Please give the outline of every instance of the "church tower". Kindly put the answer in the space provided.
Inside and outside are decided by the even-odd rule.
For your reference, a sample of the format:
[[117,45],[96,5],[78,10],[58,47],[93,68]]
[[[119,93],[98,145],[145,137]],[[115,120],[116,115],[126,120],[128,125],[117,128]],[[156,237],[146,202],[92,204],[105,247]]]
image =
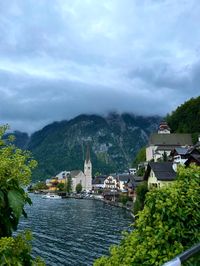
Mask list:
[[89,145],[87,145],[86,158],[85,157],[84,168],[85,179],[86,187],[85,185],[86,189],[87,190],[92,190],[92,165],[90,157],[90,152]]

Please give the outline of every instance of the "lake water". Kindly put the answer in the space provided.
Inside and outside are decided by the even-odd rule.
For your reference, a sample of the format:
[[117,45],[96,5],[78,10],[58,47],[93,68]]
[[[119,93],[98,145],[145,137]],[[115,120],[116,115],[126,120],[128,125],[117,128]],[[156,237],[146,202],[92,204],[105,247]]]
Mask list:
[[22,219],[19,226],[19,232],[23,229],[31,229],[34,237],[33,244],[33,256],[41,256],[45,261],[47,265],[59,266],[60,265],[72,265],[76,266],[87,265],[92,265],[95,259],[103,255],[107,255],[110,245],[119,243],[121,236],[121,232],[124,230],[130,230],[130,224],[132,223],[132,219],[130,215],[126,210],[108,205],[100,201],[80,199],[60,199],[56,200],[46,199],[42,199],[41,195],[31,195],[33,205],[27,208],[28,219]]

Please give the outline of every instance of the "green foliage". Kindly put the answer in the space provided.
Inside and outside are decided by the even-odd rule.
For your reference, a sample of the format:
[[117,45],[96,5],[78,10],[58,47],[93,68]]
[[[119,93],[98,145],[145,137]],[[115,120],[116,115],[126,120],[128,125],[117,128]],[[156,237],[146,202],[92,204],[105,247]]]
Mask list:
[[30,255],[31,247],[29,242],[30,240],[30,234],[28,233],[19,235],[14,238],[12,237],[12,232],[16,230],[21,216],[27,217],[26,213],[24,209],[25,204],[31,204],[31,199],[21,186],[29,184],[32,169],[36,166],[36,162],[31,157],[29,152],[20,150],[11,143],[15,139],[9,135],[5,139],[5,133],[8,127],[4,126],[0,128],[0,265],[42,265],[38,259],[34,261]]
[[46,264],[39,258],[36,258],[34,261],[33,259],[30,255],[31,250],[31,246],[30,242],[32,238],[31,233],[29,232],[24,233],[26,234],[19,234],[18,236],[14,237],[4,237],[0,238],[0,265],[2,266],[11,265],[15,266],[16,265],[25,265],[42,266]]
[[30,186],[28,190],[31,191],[37,191],[44,190],[48,188],[46,185],[46,183],[42,181],[40,181]]
[[63,183],[58,183],[56,187],[60,190],[58,191],[64,191],[65,189],[65,184]]
[[146,147],[142,147],[138,152],[132,164],[132,167],[136,167],[139,163],[147,161],[146,160]]
[[145,198],[146,194],[148,191],[148,186],[147,182],[142,182],[136,189],[136,201],[134,203],[133,211],[134,215],[135,215],[144,208]]
[[82,185],[80,183],[76,185],[76,192],[79,193],[82,191]]
[[72,179],[70,175],[67,179],[66,190],[67,193],[71,193],[72,189]]
[[125,194],[120,194],[119,198],[119,202],[121,202],[124,206],[128,201],[132,201],[132,198]]
[[[170,187],[164,187],[160,189],[156,189],[151,191],[146,194],[146,200],[144,208],[139,214],[139,217],[134,226],[135,229],[130,233],[126,233],[119,246],[113,246],[110,250],[110,256],[106,257],[105,256],[95,261],[94,266],[116,266],[120,265],[127,266],[131,265],[136,266],[141,265],[158,266],[171,259],[177,255],[200,241],[200,233],[199,229],[200,219],[199,205],[200,199],[200,167],[193,166],[190,168],[184,169],[180,167],[177,179]],[[195,264],[189,264],[192,265],[200,265],[200,258],[197,256]],[[185,265],[189,265],[188,261]]]
[[169,115],[165,118],[173,132],[180,133],[193,133],[193,141],[195,142],[197,141],[197,137],[200,132],[200,96],[196,98],[191,98],[191,99],[180,106],[174,111]]
[[11,236],[13,230],[16,230],[18,225],[19,219],[22,214],[26,217],[24,206],[26,203],[31,204],[31,201],[26,192],[22,189],[21,185],[26,185],[30,182],[31,171],[36,165],[36,161],[32,160],[29,152],[20,150],[13,145],[10,141],[13,138],[9,136],[9,139],[2,139],[8,127],[4,126],[0,128],[0,237],[7,236]]
[[145,172],[145,167],[140,167],[137,171],[136,175],[137,174],[139,176],[143,176]]

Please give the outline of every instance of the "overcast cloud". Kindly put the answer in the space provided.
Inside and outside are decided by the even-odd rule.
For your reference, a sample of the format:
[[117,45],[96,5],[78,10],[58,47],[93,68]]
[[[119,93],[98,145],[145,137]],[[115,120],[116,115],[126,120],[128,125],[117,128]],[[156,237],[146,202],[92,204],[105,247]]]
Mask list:
[[8,123],[14,129],[32,132],[53,121],[72,118],[80,113],[94,113],[105,114],[110,111],[127,112],[146,115],[165,115],[185,101],[200,94],[200,29],[199,25],[200,0],[56,0],[11,0],[7,1],[0,1],[0,93],[1,97],[0,112],[0,124]]

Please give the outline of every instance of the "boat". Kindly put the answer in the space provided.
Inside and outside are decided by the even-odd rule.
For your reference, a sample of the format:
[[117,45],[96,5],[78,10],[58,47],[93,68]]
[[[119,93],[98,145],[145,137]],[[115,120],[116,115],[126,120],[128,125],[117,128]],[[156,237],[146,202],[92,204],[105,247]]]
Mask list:
[[61,199],[62,197],[58,195],[49,193],[47,194],[42,196],[43,199]]

